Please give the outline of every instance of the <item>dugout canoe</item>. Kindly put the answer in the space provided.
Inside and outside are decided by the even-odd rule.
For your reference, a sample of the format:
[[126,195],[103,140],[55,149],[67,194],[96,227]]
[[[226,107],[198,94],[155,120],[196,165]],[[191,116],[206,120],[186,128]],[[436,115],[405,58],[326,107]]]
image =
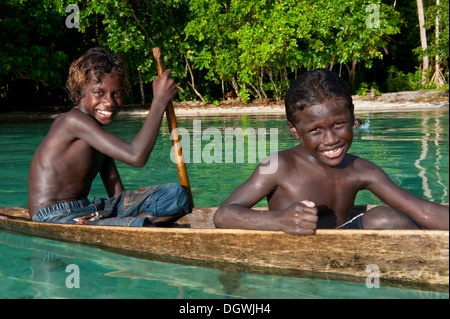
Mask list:
[[[235,266],[237,270],[261,272],[261,269],[285,275],[300,275],[305,273],[347,275],[361,279],[376,275],[391,282],[420,283],[442,288],[448,291],[449,281],[449,231],[427,230],[318,230],[314,236],[294,236],[276,231],[261,231],[214,228],[212,220],[216,208],[194,208],[193,212],[179,220],[173,227],[144,228],[111,226],[73,225],[31,222],[26,208],[8,207],[0,207],[0,228],[43,238],[95,245],[143,258],[155,259],[155,255],[163,260],[181,263],[200,265],[220,265]],[[354,213],[372,208],[362,205],[354,207]]]

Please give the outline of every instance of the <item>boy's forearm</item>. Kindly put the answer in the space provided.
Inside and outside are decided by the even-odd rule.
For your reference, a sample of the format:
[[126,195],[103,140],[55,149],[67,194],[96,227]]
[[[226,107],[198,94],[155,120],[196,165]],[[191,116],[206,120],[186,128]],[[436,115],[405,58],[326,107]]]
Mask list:
[[275,217],[276,211],[269,211],[252,209],[231,203],[230,205],[222,206],[218,209],[214,216],[214,223],[217,228],[235,228],[242,229],[265,230],[281,230],[276,221]]
[[429,202],[427,209],[423,211],[425,212],[420,219],[416,220],[419,225],[428,229],[445,230],[449,230],[449,207],[433,202]]
[[131,143],[133,147],[136,151],[136,155],[134,160],[135,166],[142,167],[146,164],[152,150],[156,142],[162,119],[165,109],[167,105],[163,100],[153,100],[150,110],[146,119],[141,129],[132,141]]
[[426,229],[443,230],[449,230],[449,207],[417,197],[414,195],[409,197],[410,201],[409,201],[407,206],[401,206],[389,205],[393,208],[396,209],[404,214],[416,222],[420,226]]
[[390,180],[384,172],[382,172],[382,178],[378,181],[370,186],[369,190],[389,206],[401,212],[413,220],[419,225],[427,229],[436,229],[449,230],[449,208],[443,205],[422,198],[398,186]]

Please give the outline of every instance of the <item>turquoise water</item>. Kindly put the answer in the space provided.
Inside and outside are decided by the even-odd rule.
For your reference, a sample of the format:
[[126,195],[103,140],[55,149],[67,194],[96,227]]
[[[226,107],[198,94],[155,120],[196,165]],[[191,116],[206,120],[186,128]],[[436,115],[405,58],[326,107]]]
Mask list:
[[[144,260],[120,255],[91,247],[57,242],[0,231],[0,253],[2,257],[0,267],[0,298],[360,298],[448,298],[448,294],[383,286],[378,289],[368,289],[363,282],[350,282],[325,279],[300,278],[254,274]],[[350,152],[373,161],[384,169],[393,180],[402,187],[421,197],[448,204],[449,168],[449,128],[448,111],[428,112],[380,113],[359,115],[364,125],[355,131],[355,139]],[[178,125],[191,133],[189,161],[187,166],[196,207],[217,206],[239,185],[246,180],[257,164],[248,156],[249,140],[244,143],[245,162],[241,163],[234,157],[230,163],[226,163],[226,154],[218,155],[219,143],[224,153],[227,146],[225,130],[231,128],[253,129],[266,128],[266,140],[271,142],[270,128],[277,128],[278,150],[294,146],[296,142],[291,136],[283,116],[216,116],[197,118],[178,118]],[[0,176],[2,180],[0,187],[0,206],[27,206],[27,179],[29,162],[35,149],[47,132],[52,120],[13,121],[0,120]],[[175,164],[170,160],[171,144],[167,127],[164,121],[157,143],[148,163],[144,168],[136,169],[117,163],[125,187],[129,189],[160,183],[179,182]],[[108,129],[127,140],[131,139],[141,127],[142,119],[127,120],[119,117]],[[67,288],[65,281],[70,274],[65,268],[72,264],[78,265],[80,273],[80,288]],[[362,192],[357,198],[357,204],[376,204],[380,202],[368,192]],[[96,179],[91,192],[92,196],[107,196],[100,181]],[[203,151],[198,164],[194,152],[195,147]],[[200,120],[202,137],[193,133],[200,123],[193,120]],[[223,163],[204,163],[213,156]],[[205,133],[216,133],[215,140]],[[270,149],[267,145],[267,155]]]
[[[322,279],[301,278],[255,274],[191,266],[140,259],[124,256],[91,247],[17,235],[12,233],[0,232],[0,252],[3,257],[0,262],[0,298],[130,298],[187,299],[262,298],[266,299],[359,298],[448,298],[448,294],[434,292],[383,286],[379,288],[366,288],[364,279],[359,282],[351,282]],[[76,264],[79,268],[79,288],[70,288],[76,281],[69,277],[75,272],[67,266]]]
[[[363,121],[363,126],[355,131],[355,138],[350,152],[361,157],[371,160],[383,168],[398,185],[421,197],[439,202],[449,202],[448,190],[449,130],[448,111],[432,112],[379,113],[359,116]],[[278,150],[295,146],[296,142],[289,133],[284,116],[237,116],[231,117],[213,116],[204,118],[179,118],[178,122],[179,128],[185,128],[191,132],[191,144],[190,163],[186,163],[196,207],[218,207],[232,191],[249,177],[258,163],[248,163],[248,144],[246,139],[244,163],[238,163],[235,158],[232,163],[225,163],[225,156],[221,156],[222,163],[194,163],[194,137],[192,130],[194,120],[201,120],[202,133],[209,127],[217,128],[222,133],[227,128],[257,129],[266,128],[267,135],[266,140],[270,141],[269,128],[278,129]],[[0,121],[0,174],[2,181],[0,188],[0,206],[16,206],[27,207],[27,180],[29,164],[34,151],[51,126],[51,120],[19,121]],[[149,185],[179,181],[175,164],[170,159],[172,145],[167,126],[164,121],[155,147],[145,168],[134,168],[117,162],[126,189],[134,189]],[[108,129],[126,140],[131,140],[141,127],[143,119],[128,120],[119,117]],[[381,202],[368,192],[362,192],[357,198],[357,204],[377,204]],[[96,196],[107,196],[100,178],[98,177],[93,186],[91,193]],[[203,156],[213,138],[200,141]],[[225,143],[224,132],[221,140]],[[267,155],[271,148],[267,146]],[[222,146],[223,153],[226,147]]]

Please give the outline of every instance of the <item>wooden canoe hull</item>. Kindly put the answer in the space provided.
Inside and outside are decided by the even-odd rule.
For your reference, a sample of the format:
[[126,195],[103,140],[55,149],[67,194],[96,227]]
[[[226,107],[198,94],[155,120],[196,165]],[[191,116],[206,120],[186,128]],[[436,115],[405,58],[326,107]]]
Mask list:
[[161,228],[150,228],[54,224],[30,222],[26,208],[0,207],[0,228],[40,237],[95,245],[155,256],[174,257],[186,263],[199,262],[221,263],[237,265],[244,269],[248,267],[258,267],[285,270],[291,272],[303,272],[326,273],[366,277],[375,274],[374,270],[379,269],[380,278],[410,282],[418,282],[448,287],[449,283],[449,232],[432,230],[318,230],[314,236],[295,236],[273,231],[256,231],[229,229],[214,229],[212,223],[212,217],[216,208],[195,208],[193,213],[180,219],[175,227]]

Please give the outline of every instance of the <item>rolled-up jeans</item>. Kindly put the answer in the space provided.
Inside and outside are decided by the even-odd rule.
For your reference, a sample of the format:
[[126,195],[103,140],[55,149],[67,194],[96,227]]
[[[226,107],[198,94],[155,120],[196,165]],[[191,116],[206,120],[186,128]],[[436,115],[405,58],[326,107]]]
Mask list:
[[188,197],[184,189],[179,184],[172,183],[168,184],[153,186],[134,190],[126,191],[114,197],[106,199],[96,197],[93,202],[85,199],[54,204],[46,207],[37,212],[31,220],[38,222],[73,224],[106,225],[115,226],[131,226],[140,227],[146,224],[153,224],[148,217],[135,217],[142,213],[146,213],[152,216],[161,217],[166,217],[175,215],[182,212],[182,216],[189,213],[189,202]]

